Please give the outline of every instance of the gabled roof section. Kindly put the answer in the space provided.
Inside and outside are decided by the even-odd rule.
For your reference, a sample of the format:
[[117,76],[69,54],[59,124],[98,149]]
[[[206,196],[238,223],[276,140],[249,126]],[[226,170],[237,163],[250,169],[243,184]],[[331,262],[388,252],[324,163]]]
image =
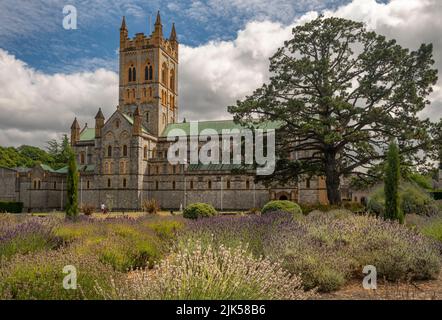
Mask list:
[[87,128],[81,132],[80,137],[80,141],[87,141],[94,140],[95,138],[95,128]]
[[[126,114],[125,113],[121,113],[124,119],[125,118],[133,127],[134,121],[134,119]],[[148,134],[150,134],[144,127],[143,125],[142,128],[143,133]]]
[[[247,125],[246,127],[236,123],[232,120],[219,120],[217,121],[198,121],[198,127],[199,133],[205,129],[214,129],[218,134],[222,134],[222,130],[226,130],[239,129],[239,130],[248,129]],[[167,137],[170,131],[174,129],[180,129],[184,131],[188,136],[190,132],[190,121],[185,123],[179,123],[169,124],[162,133],[160,137]],[[273,129],[277,129],[281,127],[281,123],[277,122],[271,122],[270,121],[256,124],[252,124],[255,129],[261,129],[266,130]]]

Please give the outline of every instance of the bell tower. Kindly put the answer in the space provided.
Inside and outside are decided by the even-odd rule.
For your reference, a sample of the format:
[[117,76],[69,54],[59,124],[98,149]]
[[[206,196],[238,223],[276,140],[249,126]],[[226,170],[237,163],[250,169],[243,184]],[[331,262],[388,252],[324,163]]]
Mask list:
[[138,107],[137,116],[141,121],[141,125],[154,135],[159,136],[167,125],[176,122],[178,117],[178,49],[179,45],[174,24],[173,23],[169,39],[164,38],[160,13],[158,12],[152,34],[147,36],[142,33],[137,33],[133,38],[129,38],[125,16],[123,18],[120,30],[119,71],[119,110],[126,114],[133,119]]

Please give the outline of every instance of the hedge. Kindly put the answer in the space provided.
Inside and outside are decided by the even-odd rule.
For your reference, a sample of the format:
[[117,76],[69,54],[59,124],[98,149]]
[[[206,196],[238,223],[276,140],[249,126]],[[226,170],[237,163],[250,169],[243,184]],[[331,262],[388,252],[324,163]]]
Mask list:
[[8,202],[0,201],[0,213],[22,213],[23,207],[23,203],[21,202]]

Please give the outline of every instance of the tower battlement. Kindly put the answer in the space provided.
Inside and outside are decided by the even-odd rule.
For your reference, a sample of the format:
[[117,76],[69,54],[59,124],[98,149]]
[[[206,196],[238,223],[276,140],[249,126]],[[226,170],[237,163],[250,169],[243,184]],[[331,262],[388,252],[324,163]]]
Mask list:
[[138,106],[143,125],[153,135],[159,136],[166,126],[177,121],[178,115],[178,49],[179,45],[174,24],[172,26],[169,38],[164,38],[160,14],[158,11],[153,31],[150,36],[143,33],[136,33],[134,37],[129,39],[125,16],[123,18],[120,30],[119,97],[119,109],[132,118]]

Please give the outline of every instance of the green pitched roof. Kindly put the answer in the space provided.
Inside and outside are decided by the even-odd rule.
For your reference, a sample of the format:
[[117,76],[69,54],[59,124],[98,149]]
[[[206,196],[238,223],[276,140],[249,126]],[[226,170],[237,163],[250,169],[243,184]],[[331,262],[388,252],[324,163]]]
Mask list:
[[240,164],[190,164],[187,169],[189,171],[223,171],[242,170],[254,170],[254,166],[252,165]]
[[[243,129],[247,129],[247,126],[243,126],[237,123],[232,120],[220,120],[218,121],[198,121],[198,127],[199,133],[206,129],[214,129],[218,134],[222,134],[222,130]],[[174,129],[180,129],[184,131],[188,136],[190,132],[190,122],[185,123],[179,123],[169,124],[162,133],[161,136],[165,137]],[[277,122],[261,122],[263,123],[254,124],[254,129],[261,129],[265,130],[272,129],[277,129],[282,125]]]
[[[126,114],[124,113],[122,113],[123,117],[132,125],[134,124],[134,119]],[[149,134],[149,133],[144,127],[143,125],[142,128],[143,133]]]
[[94,140],[95,138],[95,129],[93,128],[88,128],[84,130],[83,130],[80,135],[80,141],[85,141]]

